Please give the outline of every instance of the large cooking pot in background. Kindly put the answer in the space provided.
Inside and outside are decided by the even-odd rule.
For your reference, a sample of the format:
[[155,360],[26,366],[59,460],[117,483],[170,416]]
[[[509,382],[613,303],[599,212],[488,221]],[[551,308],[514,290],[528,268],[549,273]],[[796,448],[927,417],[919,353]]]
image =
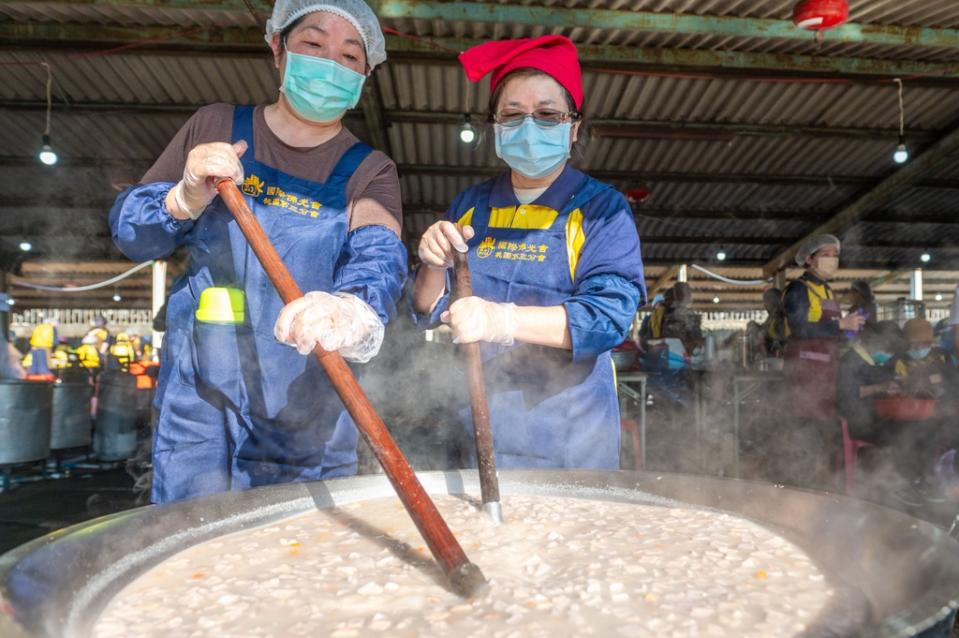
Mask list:
[[99,377],[99,388],[95,421],[94,438],[94,452],[97,459],[110,462],[125,460],[133,456],[137,446],[137,435],[138,413],[136,376],[123,371],[104,371]]
[[[959,545],[936,527],[906,515],[873,504],[844,497],[785,489],[772,485],[733,480],[638,472],[546,471],[500,471],[502,494],[548,495],[673,507],[685,504],[715,508],[738,514],[767,526],[802,548],[829,577],[861,591],[869,615],[858,636],[915,636],[945,622],[956,608],[959,591]],[[193,544],[310,510],[381,497],[395,496],[386,476],[363,476],[322,482],[289,484],[220,494],[180,503],[142,508],[105,517],[56,532],[0,556],[0,636],[85,636],[110,598],[126,584],[162,560]],[[417,475],[431,494],[480,493],[476,472],[430,472]]]
[[0,382],[0,465],[30,462],[43,460],[50,454],[52,402],[52,382],[8,380]]
[[53,451],[90,445],[92,438],[92,425],[90,415],[90,408],[93,391],[93,386],[88,382],[63,382],[54,384],[52,394],[52,418],[50,447]]

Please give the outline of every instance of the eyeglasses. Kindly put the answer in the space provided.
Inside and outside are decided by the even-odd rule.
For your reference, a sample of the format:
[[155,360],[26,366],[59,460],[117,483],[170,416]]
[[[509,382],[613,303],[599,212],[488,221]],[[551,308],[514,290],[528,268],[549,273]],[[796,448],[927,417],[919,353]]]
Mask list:
[[540,109],[530,113],[526,113],[519,111],[508,111],[492,114],[491,119],[496,123],[502,126],[509,127],[516,127],[520,125],[528,118],[532,118],[535,124],[544,128],[552,127],[568,121],[575,121],[581,119],[581,114],[577,112],[565,112],[546,109]]

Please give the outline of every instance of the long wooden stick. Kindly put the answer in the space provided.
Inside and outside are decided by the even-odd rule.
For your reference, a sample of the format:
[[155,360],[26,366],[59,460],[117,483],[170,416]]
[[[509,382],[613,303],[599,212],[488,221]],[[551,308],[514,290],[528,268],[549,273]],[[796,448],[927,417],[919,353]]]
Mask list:
[[[340,398],[381,465],[433,555],[446,574],[453,590],[460,595],[468,597],[478,593],[488,586],[480,569],[469,560],[402,453],[339,352],[324,351],[318,344],[314,352]],[[217,184],[217,190],[236,220],[242,232],[283,301],[287,304],[303,296],[302,292],[247,204],[244,197],[232,179],[222,179]]]
[[[502,516],[492,436],[489,418],[488,403],[479,342],[460,345],[465,359],[470,397],[478,467],[481,489],[481,495],[485,510],[493,521],[497,523],[502,522]],[[473,295],[467,254],[456,251],[454,255],[454,295],[456,300]]]

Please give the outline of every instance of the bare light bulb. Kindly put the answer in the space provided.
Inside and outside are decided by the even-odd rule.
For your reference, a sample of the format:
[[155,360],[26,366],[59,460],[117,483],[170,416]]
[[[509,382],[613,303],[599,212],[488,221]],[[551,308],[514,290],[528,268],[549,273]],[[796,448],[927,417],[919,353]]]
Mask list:
[[943,300],[943,296],[941,293],[937,293],[935,296],[935,300],[938,302]]
[[118,302],[121,301],[122,297],[118,294],[114,294],[112,298],[114,302]]
[[467,120],[464,124],[460,131],[459,136],[461,141],[466,144],[470,144],[474,141],[476,136],[475,131],[469,121]]
[[727,257],[727,255],[724,251],[720,250],[716,255],[716,259],[719,261],[725,261]]
[[923,253],[920,257],[920,261],[923,263],[929,263],[931,260],[931,255],[928,253]]
[[30,252],[32,249],[32,244],[28,241],[20,241],[19,246],[20,250],[24,252]]
[[54,166],[58,161],[58,156],[50,144],[50,139],[49,135],[43,135],[43,144],[39,153],[38,154],[38,159],[44,164],[48,166]]
[[720,302],[720,298],[717,296],[716,296],[712,299],[712,303],[715,304],[719,304]]
[[909,153],[903,138],[900,138],[900,143],[899,143],[893,156],[895,162],[899,164],[903,164],[907,162],[909,158]]

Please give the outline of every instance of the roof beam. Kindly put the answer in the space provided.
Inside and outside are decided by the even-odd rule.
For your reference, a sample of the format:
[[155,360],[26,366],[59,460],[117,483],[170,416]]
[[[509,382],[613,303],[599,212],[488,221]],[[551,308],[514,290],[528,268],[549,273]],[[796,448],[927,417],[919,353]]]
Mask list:
[[918,184],[922,176],[928,174],[959,149],[959,126],[930,146],[927,150],[881,181],[871,190],[840,210],[831,218],[778,254],[764,266],[764,273],[771,276],[792,262],[799,248],[806,239],[823,233],[840,234],[872,211],[878,209],[907,189]]
[[[496,23],[550,28],[623,30],[670,35],[705,35],[709,36],[791,40],[811,43],[814,39],[811,33],[786,20],[601,9],[560,8],[552,6],[467,2],[437,2],[426,0],[374,0],[371,4],[381,19],[410,19]],[[827,43],[859,44],[889,46],[914,46],[959,49],[959,30],[889,25],[869,25],[848,23],[823,33]]]
[[111,6],[141,8],[174,9],[215,12],[219,11],[228,12],[248,12],[249,6],[259,13],[271,14],[273,2],[269,0],[44,0],[46,4],[106,6]]
[[[639,120],[608,118],[589,118],[591,136],[644,139],[696,139],[729,138],[737,136],[762,137],[795,137],[873,139],[882,138],[897,139],[899,134],[898,128],[879,129],[852,127],[833,127],[801,124],[791,125],[739,122],[680,122],[664,120]],[[376,82],[370,82],[364,91],[360,104],[360,112],[347,112],[347,118],[365,117],[373,138],[372,122],[379,122],[377,128],[385,129],[392,123],[408,123],[462,125],[465,116],[462,112],[439,111],[384,110]],[[104,112],[143,115],[192,114],[204,104],[146,104],[103,102],[55,103],[54,108],[57,113],[86,112]],[[25,111],[45,111],[47,102],[40,100],[0,100],[0,110]],[[904,133],[911,142],[933,141],[940,135],[936,132],[908,128]],[[472,122],[482,122],[487,116],[483,113],[471,113]]]
[[[640,67],[671,70],[704,70],[712,76],[728,75],[730,71],[751,71],[835,75],[847,77],[909,77],[918,76],[957,79],[959,70],[955,64],[931,63],[918,61],[722,51],[660,48],[656,49],[609,45],[577,44],[580,58],[587,67],[624,66],[634,70]],[[260,28],[231,28],[187,29],[177,26],[139,26],[131,27],[91,24],[40,22],[1,22],[0,27],[0,46],[16,48],[35,46],[51,49],[99,48],[122,45],[135,45],[139,51],[174,50],[227,52],[263,55],[267,53]],[[409,38],[387,35],[387,48],[394,60],[406,56],[453,60],[457,53],[485,40],[458,38]],[[562,15],[568,10],[549,7],[546,11]],[[514,5],[490,4],[486,7],[521,8]],[[568,23],[567,28],[581,28],[580,24]]]
[[677,276],[682,265],[675,264],[670,266],[655,282],[647,291],[647,305],[652,302],[653,298]]
[[[812,175],[740,174],[728,173],[724,174],[615,170],[589,170],[590,175],[598,179],[607,180],[623,180],[637,182],[704,183],[724,183],[740,185],[744,183],[796,186],[810,186],[823,187],[840,186],[871,187],[877,184],[876,178],[867,176],[818,176]],[[500,166],[445,166],[413,164],[402,164],[397,167],[401,177],[408,175],[430,175],[479,177],[497,175],[505,169]],[[959,182],[954,180],[930,179],[914,184],[923,188],[946,189],[959,189]]]
[[[595,29],[622,30],[669,35],[699,35],[813,42],[813,35],[788,20],[623,10],[575,8],[475,2],[438,2],[427,0],[373,0],[370,4],[380,19],[410,19],[512,24],[557,29]],[[823,33],[827,43],[925,47],[943,49],[959,49],[959,30],[954,29],[847,23]],[[49,0],[64,4],[87,4],[214,11],[246,12],[251,8],[258,13],[270,14],[273,4],[266,0]]]

